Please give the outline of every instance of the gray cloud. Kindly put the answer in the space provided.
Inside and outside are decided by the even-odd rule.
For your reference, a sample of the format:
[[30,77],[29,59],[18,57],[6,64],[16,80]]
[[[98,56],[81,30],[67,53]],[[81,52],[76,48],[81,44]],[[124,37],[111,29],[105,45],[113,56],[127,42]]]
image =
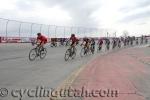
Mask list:
[[[91,18],[90,17],[90,16],[93,12],[99,8],[100,8],[100,4],[99,0],[91,0],[93,1],[89,0],[31,0],[33,1],[29,0],[23,1],[21,0],[17,2],[17,8],[23,11],[29,11],[33,9],[33,5],[37,2],[41,3],[50,8],[55,6],[57,5],[61,6],[61,8],[69,12],[69,13],[73,20],[72,24],[76,26],[84,26],[95,27],[97,26],[97,22],[95,22],[95,20]],[[31,3],[28,3],[29,2]]]
[[136,7],[145,7],[150,6],[150,0],[140,0]]
[[132,15],[124,17],[122,20],[119,21],[125,23],[131,22],[136,20],[145,18],[150,17],[150,11],[145,11],[143,12],[142,12]]
[[139,8],[141,8],[145,7],[150,6],[150,0],[138,0],[133,3],[136,3],[132,6],[128,6],[128,5],[121,8],[120,7],[120,11],[125,13],[135,10]]
[[19,9],[23,11],[29,11],[33,10],[33,2],[28,3],[28,1],[23,1],[25,2],[20,1],[19,0],[16,4],[17,9]]

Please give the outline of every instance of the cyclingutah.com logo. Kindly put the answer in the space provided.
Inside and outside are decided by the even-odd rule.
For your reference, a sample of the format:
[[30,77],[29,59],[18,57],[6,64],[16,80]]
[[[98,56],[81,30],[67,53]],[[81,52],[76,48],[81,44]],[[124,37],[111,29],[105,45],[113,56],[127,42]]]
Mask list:
[[0,97],[7,97],[8,95],[8,90],[5,88],[0,88]]
[[102,97],[118,97],[119,92],[118,91],[118,90],[105,89],[89,90],[88,90],[84,87],[83,87],[80,89],[75,89],[71,87],[66,88],[58,90],[56,90],[52,88],[49,89],[45,87],[41,86],[37,86],[36,88],[32,89],[15,89],[9,90],[5,88],[0,88],[0,98],[5,98],[9,96],[10,96],[14,99],[17,99],[22,100],[28,98],[55,98],[55,99],[63,97],[62,98],[66,97],[69,98],[84,97],[82,98],[91,97],[97,98]]

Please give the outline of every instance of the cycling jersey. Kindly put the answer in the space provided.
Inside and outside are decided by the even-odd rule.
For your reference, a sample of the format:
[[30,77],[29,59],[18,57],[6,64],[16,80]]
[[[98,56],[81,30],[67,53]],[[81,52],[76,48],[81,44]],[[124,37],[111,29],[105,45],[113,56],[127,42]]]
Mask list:
[[95,40],[91,40],[91,45],[95,45]]
[[87,44],[91,41],[87,38],[85,38],[84,37],[83,42],[85,42],[85,44]]
[[99,39],[98,44],[101,45],[103,44],[103,40],[101,39]]
[[72,37],[69,39],[73,42],[77,42],[78,39],[76,37]]
[[78,40],[76,37],[71,37],[70,39],[72,42],[71,46],[72,46],[79,41]]
[[45,36],[41,35],[42,36],[38,36],[37,39],[38,41],[39,39],[41,44],[42,43],[46,44],[47,42],[47,38]]
[[81,45],[84,45],[84,47],[89,47],[90,40],[87,38],[83,38],[83,41]]
[[108,39],[105,40],[107,45],[111,44],[110,43],[110,40]]

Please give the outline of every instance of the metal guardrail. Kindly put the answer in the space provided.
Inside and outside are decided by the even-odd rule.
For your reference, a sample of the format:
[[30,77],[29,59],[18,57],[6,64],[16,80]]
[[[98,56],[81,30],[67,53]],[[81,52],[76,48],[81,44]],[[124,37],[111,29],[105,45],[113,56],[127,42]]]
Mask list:
[[13,20],[2,18],[0,18],[0,36],[7,38],[8,37],[35,37],[38,32],[44,33],[48,38],[65,38],[71,36],[69,35],[73,33],[80,37],[89,36],[93,36],[101,33],[105,33],[100,35],[105,36],[106,36],[109,34],[105,31],[107,30],[102,29],[92,28],[82,27],[66,26],[47,25],[35,23],[19,21],[17,20]]

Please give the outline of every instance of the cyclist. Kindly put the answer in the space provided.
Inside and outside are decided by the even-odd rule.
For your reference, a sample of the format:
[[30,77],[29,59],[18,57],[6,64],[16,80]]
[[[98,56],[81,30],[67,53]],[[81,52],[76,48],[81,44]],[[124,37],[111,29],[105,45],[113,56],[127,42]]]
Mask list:
[[145,38],[145,44],[149,43],[148,42],[148,40],[146,36]]
[[127,46],[129,46],[130,41],[130,37],[128,35],[127,40]]
[[37,39],[36,43],[39,44],[39,47],[42,47],[42,49],[47,42],[47,38],[40,33],[37,33]]
[[93,54],[94,54],[95,48],[95,39],[93,37],[91,40],[91,49]]
[[31,43],[33,47],[34,46],[36,39],[31,39]]
[[103,43],[103,39],[101,37],[98,41],[98,43],[97,43],[99,47],[98,49],[101,50]]
[[110,41],[107,37],[105,40],[105,44],[108,51],[110,47]]
[[143,44],[144,36],[142,34],[141,39],[141,44]]
[[75,35],[76,34],[71,34],[70,40],[71,42],[71,50],[73,47],[73,54],[75,51],[75,47],[78,41],[78,40]]
[[123,42],[124,42],[124,46],[127,46],[127,38],[125,38]]
[[[43,35],[41,33],[37,33],[37,37],[36,44],[38,44],[39,50],[38,48],[38,52],[43,51],[44,51],[44,46],[47,42],[47,38]],[[39,54],[38,53],[38,55],[39,55]]]
[[116,47],[117,43],[116,38],[113,38],[112,41],[112,49],[114,49]]
[[136,45],[140,44],[139,43],[139,40],[137,36],[136,41]]
[[55,38],[51,38],[51,47],[56,47],[57,45],[56,41],[55,43]]
[[83,39],[83,43],[82,41],[81,46],[84,45],[84,48],[87,48],[88,51],[90,47],[90,39],[86,37],[84,37]]
[[133,45],[133,41],[134,41],[132,37],[130,40],[130,45],[132,46]]
[[122,39],[118,38],[118,47],[121,48],[121,40]]

